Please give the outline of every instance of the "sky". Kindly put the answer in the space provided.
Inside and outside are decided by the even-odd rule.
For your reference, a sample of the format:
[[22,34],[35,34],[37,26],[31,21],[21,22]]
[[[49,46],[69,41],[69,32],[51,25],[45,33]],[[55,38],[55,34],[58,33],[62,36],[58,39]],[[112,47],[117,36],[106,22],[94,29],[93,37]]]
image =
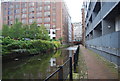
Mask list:
[[81,14],[81,10],[83,2],[83,0],[64,0],[66,3],[68,7],[71,18],[72,22],[81,22],[82,18]]

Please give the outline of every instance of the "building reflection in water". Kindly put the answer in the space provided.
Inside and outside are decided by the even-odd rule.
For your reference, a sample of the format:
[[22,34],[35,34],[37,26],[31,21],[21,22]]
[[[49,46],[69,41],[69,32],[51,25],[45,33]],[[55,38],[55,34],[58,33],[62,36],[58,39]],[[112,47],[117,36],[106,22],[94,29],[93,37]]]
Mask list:
[[51,67],[56,66],[56,58],[51,58],[50,61],[50,65]]

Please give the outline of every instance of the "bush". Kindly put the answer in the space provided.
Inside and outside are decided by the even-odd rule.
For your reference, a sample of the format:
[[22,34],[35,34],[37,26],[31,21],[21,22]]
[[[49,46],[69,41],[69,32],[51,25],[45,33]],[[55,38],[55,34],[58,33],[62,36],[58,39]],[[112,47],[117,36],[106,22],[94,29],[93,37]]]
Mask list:
[[54,43],[55,48],[60,48],[61,47],[61,43],[58,41],[52,41],[53,45]]
[[7,38],[3,38],[2,41],[2,53],[4,54],[9,53],[14,50],[16,50],[20,53],[22,53],[18,51],[21,50],[19,51],[23,50],[27,50],[25,51],[31,53],[29,54],[34,54],[42,52],[46,52],[48,50],[53,50],[55,48],[59,48],[61,46],[60,42],[56,41],[50,42],[52,41],[40,40],[41,39],[37,40],[27,40],[29,41],[25,40],[14,40],[9,37],[5,37]]

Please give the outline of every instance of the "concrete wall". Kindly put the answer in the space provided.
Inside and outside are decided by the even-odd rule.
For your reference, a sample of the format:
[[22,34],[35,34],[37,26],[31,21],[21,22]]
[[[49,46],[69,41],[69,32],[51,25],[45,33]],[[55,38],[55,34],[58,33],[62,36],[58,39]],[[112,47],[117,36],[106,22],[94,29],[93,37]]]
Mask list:
[[[90,49],[104,57],[110,61],[115,63],[116,64],[120,66],[120,13],[119,15],[120,9],[119,11],[120,7],[120,2],[105,2],[101,4],[101,8],[97,12],[96,14],[97,4],[97,2],[94,2],[94,5],[92,2],[92,4],[89,11],[87,11],[88,15],[88,17],[86,17],[86,26],[87,26],[86,29],[87,27],[86,36],[87,40],[86,41],[86,46]],[[88,26],[87,24],[91,22],[89,21],[91,16],[92,16],[92,23],[89,25]]]
[[[116,32],[105,35],[91,40],[87,41],[86,42],[86,46],[89,48],[96,50],[95,53],[97,50],[97,53],[103,56],[107,57],[108,56],[104,54],[108,54],[114,56],[115,59],[115,56],[117,60],[119,56],[120,58],[120,40],[119,42],[120,38],[120,31],[118,32]],[[99,51],[101,52],[98,52]]]

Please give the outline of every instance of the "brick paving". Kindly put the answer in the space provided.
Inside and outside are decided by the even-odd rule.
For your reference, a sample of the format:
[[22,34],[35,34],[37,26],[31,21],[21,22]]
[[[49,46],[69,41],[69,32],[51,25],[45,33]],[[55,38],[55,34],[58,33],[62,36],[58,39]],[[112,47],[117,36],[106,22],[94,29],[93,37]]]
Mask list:
[[85,61],[87,68],[88,75],[88,79],[118,79],[118,75],[116,70],[116,72],[111,71],[111,69],[104,63],[105,62],[101,60],[103,59],[98,59],[97,56],[96,56],[89,50],[82,46],[80,46],[80,50],[82,55],[83,53],[83,57]]

